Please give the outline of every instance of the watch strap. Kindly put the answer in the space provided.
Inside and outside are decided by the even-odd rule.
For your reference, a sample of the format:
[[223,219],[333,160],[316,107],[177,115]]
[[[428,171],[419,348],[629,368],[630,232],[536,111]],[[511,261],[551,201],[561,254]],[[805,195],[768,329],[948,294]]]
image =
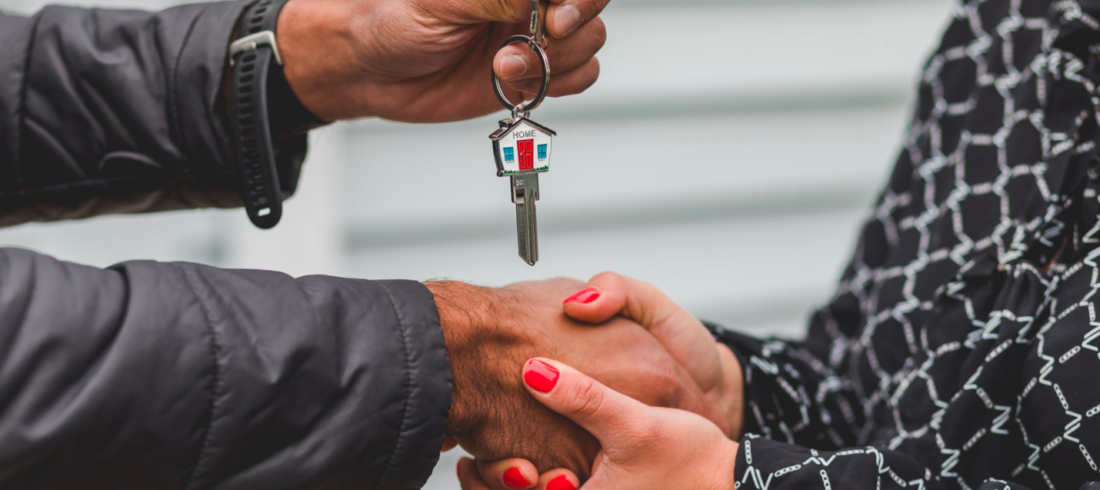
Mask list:
[[231,130],[236,160],[241,183],[243,204],[250,220],[258,228],[269,229],[278,224],[282,215],[282,193],[277,171],[268,103],[268,74],[273,62],[282,63],[275,35],[279,13],[288,0],[261,0],[246,9],[240,28],[240,37],[230,47],[231,77],[228,101]]

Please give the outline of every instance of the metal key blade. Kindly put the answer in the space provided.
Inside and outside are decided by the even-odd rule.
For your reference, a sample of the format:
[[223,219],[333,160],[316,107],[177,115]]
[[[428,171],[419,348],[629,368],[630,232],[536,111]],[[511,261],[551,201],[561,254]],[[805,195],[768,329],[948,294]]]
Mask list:
[[538,243],[537,230],[536,203],[539,197],[538,174],[526,174],[511,176],[513,201],[516,206],[517,228],[519,251],[520,256],[527,264],[534,266],[538,259]]

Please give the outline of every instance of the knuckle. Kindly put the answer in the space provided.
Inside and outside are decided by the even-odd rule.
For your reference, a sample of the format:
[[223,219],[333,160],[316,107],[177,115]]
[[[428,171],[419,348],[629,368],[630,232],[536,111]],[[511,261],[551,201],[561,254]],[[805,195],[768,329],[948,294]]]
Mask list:
[[616,287],[620,285],[622,281],[622,276],[616,272],[610,271],[604,271],[592,277],[590,282],[606,286],[607,287]]
[[663,438],[667,436],[666,425],[652,417],[636,417],[630,421],[628,428],[635,437],[640,440],[645,441],[663,442]]
[[590,380],[586,381],[577,385],[575,389],[571,392],[569,403],[572,413],[577,416],[584,418],[592,417],[600,412],[604,404],[604,394],[602,390],[598,389],[597,385]]
[[597,82],[600,74],[600,66],[597,58],[593,58],[592,61],[591,66],[586,75],[586,78],[584,86],[585,89],[589,88]]
[[599,51],[606,43],[608,36],[606,24],[601,17],[596,17],[591,21],[594,43],[596,47],[596,51]]
[[669,365],[663,367],[651,381],[656,390],[660,406],[664,407],[677,408],[681,407],[684,402],[684,387],[680,378],[676,374],[673,366]]
[[515,22],[519,22],[523,20],[524,16],[517,7],[517,2],[510,0],[490,0],[489,7],[495,15],[493,18],[497,18],[511,20]]

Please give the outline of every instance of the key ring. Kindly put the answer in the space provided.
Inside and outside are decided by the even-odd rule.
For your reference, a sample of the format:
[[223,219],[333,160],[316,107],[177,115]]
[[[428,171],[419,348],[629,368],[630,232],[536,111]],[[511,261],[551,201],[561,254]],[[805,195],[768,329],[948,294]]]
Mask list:
[[537,43],[534,37],[523,35],[515,35],[505,40],[498,49],[499,50],[512,44],[519,43],[527,43],[531,50],[537,53],[543,73],[541,88],[534,99],[527,103],[512,104],[504,93],[499,78],[491,68],[491,74],[497,98],[505,108],[511,110],[513,114],[513,119],[527,115],[541,104],[547,95],[551,76],[548,58],[545,51],[541,45]]

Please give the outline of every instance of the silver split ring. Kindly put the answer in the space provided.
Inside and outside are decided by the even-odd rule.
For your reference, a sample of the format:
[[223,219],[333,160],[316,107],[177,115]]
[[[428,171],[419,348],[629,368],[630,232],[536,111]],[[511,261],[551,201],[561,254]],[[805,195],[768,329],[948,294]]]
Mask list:
[[512,104],[508,99],[494,70],[491,67],[491,75],[497,98],[505,108],[511,110],[514,116],[519,115],[525,115],[539,106],[546,97],[549,87],[551,74],[547,55],[542,46],[537,43],[533,37],[522,35],[514,35],[505,40],[497,51],[512,44],[521,43],[528,44],[531,50],[537,53],[543,74],[541,88],[533,100],[524,104]]

